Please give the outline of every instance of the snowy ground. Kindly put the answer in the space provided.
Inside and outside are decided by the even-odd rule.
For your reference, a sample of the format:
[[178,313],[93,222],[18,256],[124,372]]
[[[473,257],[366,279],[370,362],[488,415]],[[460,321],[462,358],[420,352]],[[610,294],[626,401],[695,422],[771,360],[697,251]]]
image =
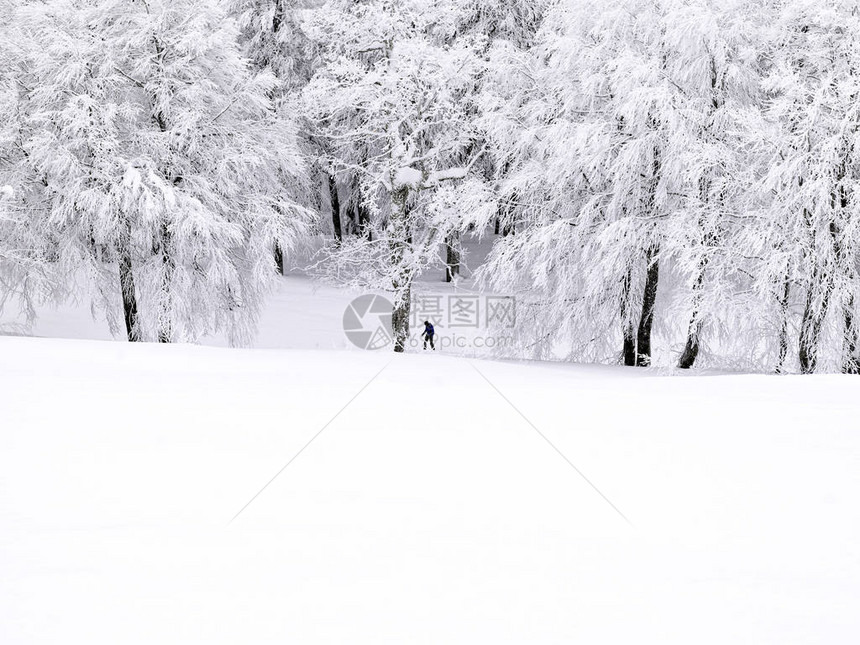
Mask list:
[[[336,351],[247,351],[2,337],[0,468],[0,640],[4,643],[754,643],[857,643],[860,631],[860,441],[856,381],[840,377],[653,377],[619,369],[476,362],[458,358]],[[629,524],[539,435],[532,423],[630,520]],[[230,524],[231,518],[324,426],[324,431]]]
[[[393,354],[348,349],[339,322],[349,296],[291,276],[266,314],[258,346],[294,349],[229,350],[215,347],[138,345],[88,340],[0,337],[0,643],[172,644],[211,643],[697,643],[858,643],[860,637],[860,383],[853,377],[675,376],[620,368],[482,361],[443,355]],[[70,308],[43,317],[35,334],[104,338],[86,311]]]

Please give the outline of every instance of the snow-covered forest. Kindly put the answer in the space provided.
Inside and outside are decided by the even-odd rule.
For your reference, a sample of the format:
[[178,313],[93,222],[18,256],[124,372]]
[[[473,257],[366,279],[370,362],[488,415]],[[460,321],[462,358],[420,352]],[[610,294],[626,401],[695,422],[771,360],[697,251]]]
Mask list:
[[457,283],[467,239],[489,240],[493,248],[475,276],[483,289],[516,297],[520,310],[512,356],[649,366],[658,344],[671,364],[803,373],[860,370],[860,190],[860,12],[854,2],[791,0],[6,0],[0,3],[0,305],[28,310],[84,295],[117,335],[136,341],[186,342],[219,332],[240,346],[253,338],[264,301],[290,255],[313,247],[317,277],[339,285],[387,292],[394,304],[395,351],[405,350],[415,278],[424,271]]
[[845,0],[0,0],[0,645],[333,645],[558,645],[857,645],[860,641],[860,216],[860,2]]

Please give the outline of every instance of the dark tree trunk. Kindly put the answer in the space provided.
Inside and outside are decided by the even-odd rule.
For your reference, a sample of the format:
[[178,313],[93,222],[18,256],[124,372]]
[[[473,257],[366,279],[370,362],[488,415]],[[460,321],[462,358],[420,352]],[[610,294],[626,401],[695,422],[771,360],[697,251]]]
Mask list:
[[494,233],[497,235],[501,233],[505,237],[515,232],[514,229],[514,204],[517,199],[517,195],[515,191],[511,196],[504,199],[498,204],[494,229]]
[[[175,267],[175,263],[172,254],[172,234],[166,222],[161,225],[161,237],[159,241],[159,246],[162,257],[162,277],[161,292],[158,303],[157,336],[159,343],[171,343],[173,333],[172,316],[172,284]],[[164,113],[160,109],[153,115],[161,133],[168,133],[167,121]],[[159,58],[163,57],[164,49],[157,39],[155,43],[156,52]],[[173,186],[179,186],[182,181],[182,176],[175,176],[172,180]],[[165,176],[169,176],[169,171],[165,170]]]
[[273,16],[272,29],[272,33],[277,34],[281,27],[284,21],[285,17],[285,9],[283,5],[283,0],[275,0],[275,10]]
[[274,257],[275,263],[277,270],[280,275],[285,275],[285,260],[283,252],[280,244],[276,242],[274,249]]
[[858,336],[860,336],[860,330],[857,323],[854,306],[854,298],[853,295],[845,306],[844,312],[845,336],[843,352],[842,372],[848,374],[860,374],[860,356],[858,356]]
[[333,228],[335,239],[339,244],[342,240],[342,232],[340,212],[340,204],[336,180],[334,176],[329,174],[328,178],[329,186],[329,190]]
[[395,270],[397,276],[393,284],[395,295],[394,309],[392,313],[392,329],[394,337],[394,351],[398,353],[405,352],[409,334],[409,318],[410,314],[412,273],[411,268],[405,265],[407,249],[410,243],[411,234],[408,220],[409,214],[409,189],[404,187],[395,191],[392,195],[393,207],[388,226],[390,259],[391,265]]
[[654,309],[656,300],[659,277],[659,263],[657,257],[659,250],[657,246],[651,246],[646,253],[647,269],[646,280],[642,304],[642,309],[637,336],[637,353],[636,362],[637,366],[649,366],[651,362],[651,338],[654,316]]
[[172,283],[175,270],[175,264],[172,253],[172,234],[167,226],[163,224],[161,239],[162,269],[163,273],[159,307],[160,307],[158,325],[158,342],[163,343],[171,343],[173,338],[172,311]]
[[622,322],[623,350],[624,366],[636,366],[636,337],[634,329],[634,325],[631,315],[631,296],[632,278],[631,271],[629,268],[622,282],[621,316]]
[[360,204],[357,206],[358,224],[360,233],[366,237],[368,241],[373,241],[370,219],[370,215],[366,207]]
[[446,239],[445,243],[446,255],[446,282],[452,282],[455,277],[459,275],[460,271],[459,233],[453,231]]
[[[831,222],[829,228],[834,254],[832,265],[824,268],[823,273],[817,266],[814,271],[807,290],[807,297],[801,324],[799,356],[802,374],[813,374],[817,366],[818,348],[822,328],[827,316],[835,281],[834,273],[837,269],[840,253],[838,224]],[[819,307],[815,307],[816,293],[821,288],[821,299]]]
[[704,259],[700,266],[699,273],[693,288],[694,293],[693,298],[694,305],[693,310],[688,328],[687,340],[683,351],[679,359],[678,366],[681,369],[690,369],[694,364],[698,356],[700,348],[700,337],[703,323],[700,317],[701,302],[705,276],[706,262]]
[[[678,361],[678,369],[691,369],[699,356],[701,334],[703,326],[702,311],[702,304],[708,260],[707,251],[716,246],[716,235],[708,229],[708,223],[704,217],[699,217],[699,227],[708,231],[704,233],[703,238],[705,253],[700,260],[696,280],[692,287],[693,295],[692,301],[693,307],[688,327],[687,338],[684,349]],[[711,199],[711,181],[703,175],[699,181],[699,193],[702,204],[708,204]],[[711,60],[712,68],[712,90],[716,91],[717,77],[713,59]],[[715,97],[712,104],[715,111],[720,107]]]
[[688,369],[692,368],[698,356],[699,350],[699,339],[703,322],[699,320],[691,321],[690,328],[684,350],[679,358],[678,367],[681,369]]
[[785,371],[785,363],[788,353],[789,306],[790,290],[790,278],[787,271],[783,285],[783,290],[779,297],[778,301],[781,317],[781,324],[778,339],[778,357],[776,369],[777,374]]
[[392,314],[392,329],[394,337],[394,351],[398,353],[405,353],[409,332],[409,323],[411,303],[411,287],[407,287],[403,292],[402,300],[395,304]]
[[[645,255],[647,270],[641,312],[637,334],[637,343],[636,366],[650,366],[652,358],[651,339],[659,277],[659,245],[653,242],[648,248]],[[646,213],[650,215],[656,215],[656,195],[662,170],[661,152],[659,148],[654,148],[648,202],[645,206]],[[657,127],[657,122],[651,117],[653,127]]]
[[[853,292],[842,305],[843,309],[844,332],[841,371],[847,374],[860,374],[860,357],[857,352],[858,344],[858,327],[855,315],[855,300]],[[830,229],[836,265],[847,265],[846,270],[849,276],[849,283],[854,283],[857,277],[853,262],[844,255],[843,236],[844,224],[840,225],[833,223]],[[843,162],[838,178],[841,183],[834,195],[834,201],[838,201],[841,213],[847,219],[846,210],[849,204],[848,194],[843,182],[846,172],[846,166]]]
[[801,325],[799,344],[799,357],[800,367],[803,374],[814,374],[817,364],[819,339],[828,308],[830,295],[830,289],[828,285],[829,279],[824,277],[824,291],[819,309],[815,307],[815,294],[817,286],[821,280],[820,272],[815,270],[809,285]]
[[802,319],[799,343],[799,361],[802,374],[810,374],[815,371],[817,360],[817,346],[818,336],[820,332],[820,325],[818,322],[818,317],[813,310],[813,304],[814,298],[812,285],[810,285]]
[[140,335],[138,310],[133,272],[132,261],[129,253],[127,249],[122,249],[119,261],[119,274],[125,322],[127,333],[128,342],[138,342],[141,340]]

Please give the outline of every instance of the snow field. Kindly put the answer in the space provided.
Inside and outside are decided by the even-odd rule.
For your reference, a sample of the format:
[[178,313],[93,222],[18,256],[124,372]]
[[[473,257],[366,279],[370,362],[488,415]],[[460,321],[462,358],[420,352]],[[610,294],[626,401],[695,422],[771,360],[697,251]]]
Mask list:
[[[619,643],[852,643],[860,632],[855,610],[860,592],[858,540],[860,464],[855,381],[851,378],[739,376],[676,378],[614,368],[473,361],[453,357],[334,351],[242,351],[195,347],[3,338],[2,439],[0,461],[0,637],[4,642],[169,643],[441,643]],[[476,367],[631,520],[629,526],[475,370]],[[332,418],[330,425],[230,524],[230,518]]]

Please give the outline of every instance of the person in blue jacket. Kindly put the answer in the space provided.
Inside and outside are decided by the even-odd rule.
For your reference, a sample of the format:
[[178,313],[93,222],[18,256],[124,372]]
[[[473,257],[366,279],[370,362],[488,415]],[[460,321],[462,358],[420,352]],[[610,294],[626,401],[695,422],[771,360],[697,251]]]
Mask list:
[[424,325],[425,327],[422,336],[424,341],[423,345],[423,349],[426,350],[428,341],[429,341],[431,347],[435,352],[435,345],[434,341],[435,331],[433,325],[428,321],[424,321]]

